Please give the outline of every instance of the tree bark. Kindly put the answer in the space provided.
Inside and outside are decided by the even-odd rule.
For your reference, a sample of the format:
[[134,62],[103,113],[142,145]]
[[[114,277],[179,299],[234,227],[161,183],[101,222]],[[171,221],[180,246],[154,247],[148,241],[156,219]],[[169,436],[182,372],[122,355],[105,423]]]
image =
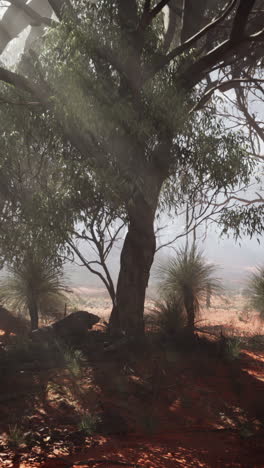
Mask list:
[[144,335],[144,306],[146,290],[148,284],[151,266],[153,262],[156,246],[156,240],[154,230],[154,221],[161,185],[160,183],[150,205],[143,196],[138,196],[132,208],[128,208],[129,216],[129,223],[128,232],[126,236],[120,259],[120,271],[118,279],[116,295],[116,304],[113,309],[110,319],[110,328],[111,332],[121,332],[130,337],[139,337]]
[[192,335],[194,334],[195,322],[195,318],[196,312],[195,307],[195,303],[194,299],[193,294],[189,294],[185,297],[184,301],[187,317],[187,326],[188,332],[191,336]]
[[31,329],[32,331],[38,329],[39,322],[38,311],[38,306],[36,301],[35,300],[31,300],[28,305],[29,314],[30,314],[31,325]]

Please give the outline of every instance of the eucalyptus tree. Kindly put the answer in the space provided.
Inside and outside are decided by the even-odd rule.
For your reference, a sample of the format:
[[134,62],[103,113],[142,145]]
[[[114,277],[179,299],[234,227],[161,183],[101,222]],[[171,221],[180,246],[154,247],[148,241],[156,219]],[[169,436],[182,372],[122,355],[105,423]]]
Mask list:
[[[55,272],[59,271],[66,260],[74,262],[77,258],[82,265],[100,278],[109,293],[113,306],[115,305],[115,286],[109,269],[108,258],[126,223],[125,213],[113,208],[103,195],[103,188],[96,185],[92,174],[79,158],[77,152],[63,141],[62,137],[49,120],[25,107],[17,109],[10,105],[0,109],[0,177],[2,181],[0,192],[2,203],[0,214],[0,252],[2,264],[6,264],[18,280],[24,272],[26,278],[37,276],[36,272],[44,273],[53,266]],[[87,247],[87,243],[91,247],[87,253]],[[35,254],[29,258],[30,252]],[[12,284],[19,284],[15,280]]]
[[[194,0],[177,1],[169,0],[101,0],[90,2],[81,2],[72,0],[48,0],[57,18],[51,21],[34,12],[30,5],[22,1],[12,0],[8,2],[19,7],[36,24],[46,26],[46,32],[41,41],[39,52],[32,49],[17,73],[0,66],[0,80],[15,88],[13,101],[41,107],[42,111],[52,115],[64,136],[77,151],[93,173],[98,183],[116,194],[115,203],[127,212],[128,230],[122,251],[116,303],[111,316],[111,325],[122,329],[129,334],[142,333],[145,293],[155,250],[154,218],[162,195],[172,180],[176,181],[176,204],[182,189],[188,193],[188,184],[195,175],[201,181],[210,179],[212,186],[233,187],[240,179],[240,170],[244,163],[244,151],[239,148],[241,136],[236,137],[220,126],[203,108],[215,93],[250,83],[253,86],[261,86],[262,80],[258,72],[263,61],[260,54],[264,39],[262,2],[258,0],[232,0],[227,4],[217,0],[210,1]],[[245,76],[242,63],[250,57],[250,65]]]

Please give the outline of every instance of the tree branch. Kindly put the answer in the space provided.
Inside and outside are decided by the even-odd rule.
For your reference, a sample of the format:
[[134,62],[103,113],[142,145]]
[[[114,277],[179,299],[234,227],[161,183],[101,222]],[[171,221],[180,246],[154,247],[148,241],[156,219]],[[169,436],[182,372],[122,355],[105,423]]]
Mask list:
[[244,34],[248,18],[252,10],[255,3],[255,0],[240,0],[234,20],[232,30],[230,36],[230,40],[233,42],[238,42]]
[[239,79],[237,78],[235,79],[231,79],[215,86],[206,92],[200,101],[192,108],[190,112],[201,110],[204,106],[209,100],[214,93],[214,92],[218,90],[224,92],[236,87],[240,87],[241,84],[252,83],[264,83],[264,79],[250,78],[243,79],[243,78]]
[[205,35],[212,29],[214,28],[227,17],[234,8],[238,0],[231,0],[220,15],[220,16],[213,20],[203,28],[190,38],[179,46],[175,48],[168,54],[160,59],[158,62],[146,76],[146,80],[152,77],[152,75],[156,73],[171,62],[175,58],[191,47],[191,46]]
[[151,2],[151,0],[145,0],[143,14],[148,14],[150,10]]
[[224,202],[216,204],[214,205],[218,207],[225,206],[232,200],[240,202],[247,206],[258,203],[264,204],[264,196],[263,198],[260,194],[256,193],[256,195],[259,197],[252,200],[234,196],[233,195],[227,198]]
[[151,23],[152,21],[162,10],[170,1],[171,0],[161,0],[151,11],[150,8],[150,1],[146,0],[144,7],[144,9],[138,28],[138,33],[142,34],[145,30]]
[[56,15],[59,20],[62,20],[65,8],[68,8],[69,11],[73,12],[73,9],[71,4],[69,0],[47,0],[54,11]]
[[231,39],[226,40],[207,53],[207,54],[191,65],[178,77],[179,84],[186,90],[190,90],[209,72],[211,67],[215,65],[220,61],[227,58],[239,49],[240,49],[240,57],[245,57],[246,50],[243,51],[241,47],[244,44],[251,42],[256,42],[264,40],[264,28],[254,34],[247,36],[243,35],[238,43],[230,40]]
[[4,98],[0,97],[0,104],[6,104],[14,106],[26,106],[33,107],[40,106],[41,104],[40,102],[36,101],[14,101],[8,100]]
[[169,2],[171,0],[162,0],[149,12],[149,16],[150,22],[156,17]]
[[47,105],[50,97],[47,93],[44,88],[36,85],[28,79],[23,76],[11,71],[4,68],[0,66],[0,81],[2,81],[9,85],[11,85],[20,90],[28,92],[41,102],[42,104]]
[[[66,122],[64,122],[65,116],[57,109],[57,116],[62,125],[65,125],[65,136],[68,138],[72,145],[76,147],[82,155],[87,155],[90,149],[90,153],[91,165],[95,159],[102,167],[106,167],[107,161],[105,157],[105,153],[100,149],[97,141],[95,141],[94,136],[87,131],[84,136],[79,127],[71,118],[71,116],[68,117]],[[23,76],[8,70],[0,66],[0,81],[13,86],[19,90],[30,93],[32,97],[40,101],[40,102],[45,108],[54,110],[50,99],[51,95],[46,88],[46,84],[42,82],[42,83],[38,85]]]
[[206,34],[212,29],[214,28],[228,16],[233,9],[237,1],[238,0],[231,0],[228,4],[224,9],[220,16],[216,18],[210,23],[203,28],[185,42],[170,52],[167,56],[168,63],[177,56],[181,54],[183,52],[188,49],[196,42]]
[[[254,130],[257,135],[262,141],[264,144],[264,131],[261,126],[257,123],[253,116],[250,113],[246,105],[244,98],[243,91],[241,87],[240,86],[237,90],[236,88],[236,93],[238,104],[240,110],[244,115],[249,126]],[[257,80],[263,82],[264,82],[264,80]]]
[[24,11],[32,20],[32,21],[28,23],[32,26],[39,26],[42,24],[44,24],[50,27],[54,25],[55,22],[49,18],[43,17],[40,15],[33,9],[28,5],[21,0],[8,0],[9,2],[10,3],[14,5],[18,8]]
[[81,253],[80,251],[69,238],[67,241],[67,242],[70,247],[79,258],[82,262],[85,267],[92,273],[98,276],[104,284],[111,298],[112,299],[110,291],[111,291],[111,287],[108,283],[107,279],[97,270],[91,267],[90,262],[87,261]]

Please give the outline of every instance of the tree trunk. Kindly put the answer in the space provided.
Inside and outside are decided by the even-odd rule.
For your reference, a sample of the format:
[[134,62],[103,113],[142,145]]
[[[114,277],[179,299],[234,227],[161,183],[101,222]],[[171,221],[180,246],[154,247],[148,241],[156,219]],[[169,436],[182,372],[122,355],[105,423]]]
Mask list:
[[195,322],[195,314],[196,310],[195,309],[195,303],[194,298],[192,294],[188,294],[188,295],[189,296],[185,297],[184,302],[185,307],[187,316],[187,326],[188,332],[191,336],[192,335],[194,334]]
[[30,313],[31,325],[31,329],[32,331],[38,329],[38,324],[39,320],[38,313],[38,306],[36,301],[35,300],[31,300],[28,305],[29,315]]
[[208,309],[211,307],[211,289],[210,285],[207,285],[206,294],[206,305]]
[[137,163],[138,167],[133,169],[138,176],[138,183],[135,183],[133,192],[129,194],[126,206],[129,221],[128,230],[120,257],[120,269],[116,291],[116,302],[110,318],[110,332],[119,331],[131,338],[144,335],[144,305],[147,286],[156,248],[156,239],[154,231],[154,221],[161,189],[164,181],[169,175],[170,154],[172,143],[170,132],[166,128],[165,135],[161,136],[160,143],[152,153],[151,161],[146,162],[146,148],[134,147],[135,142],[118,137],[117,146],[120,156],[120,163],[127,171],[129,157],[133,156],[132,149],[137,155]]
[[113,332],[121,332],[130,337],[138,337],[144,335],[144,306],[146,289],[148,285],[150,270],[154,258],[156,243],[154,228],[154,219],[156,210],[159,190],[153,202],[150,206],[142,196],[138,198],[132,209],[129,209],[129,225],[121,255],[120,266],[120,271],[117,285],[116,298],[116,304],[113,309],[110,319],[110,330]]

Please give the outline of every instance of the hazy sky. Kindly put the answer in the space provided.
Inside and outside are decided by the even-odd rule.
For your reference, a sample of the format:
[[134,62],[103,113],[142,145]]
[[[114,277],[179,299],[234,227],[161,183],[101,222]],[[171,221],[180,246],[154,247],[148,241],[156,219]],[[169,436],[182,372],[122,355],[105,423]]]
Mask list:
[[[250,240],[246,238],[239,242],[235,243],[232,237],[228,238],[220,238],[220,232],[214,225],[208,229],[207,235],[205,240],[199,240],[198,234],[198,246],[205,256],[208,261],[214,263],[219,267],[218,274],[230,288],[241,288],[249,275],[256,266],[264,263],[264,247],[262,243],[259,245],[256,239]],[[94,286],[101,283],[83,267],[72,265],[67,265],[66,271],[73,285],[89,286]],[[154,283],[156,279],[155,270],[158,263],[163,261],[168,257],[174,254],[173,248],[164,248],[157,253],[152,269],[150,283]],[[108,261],[109,268],[116,281],[119,267],[119,259],[121,243],[114,250]],[[175,226],[168,229],[161,242],[166,242],[174,237],[178,231],[177,227],[178,223],[175,219]],[[175,247],[185,246],[185,239],[183,238],[174,244]],[[93,255],[89,248],[85,247],[82,249],[88,257]],[[200,234],[202,233],[204,227],[201,227]]]

